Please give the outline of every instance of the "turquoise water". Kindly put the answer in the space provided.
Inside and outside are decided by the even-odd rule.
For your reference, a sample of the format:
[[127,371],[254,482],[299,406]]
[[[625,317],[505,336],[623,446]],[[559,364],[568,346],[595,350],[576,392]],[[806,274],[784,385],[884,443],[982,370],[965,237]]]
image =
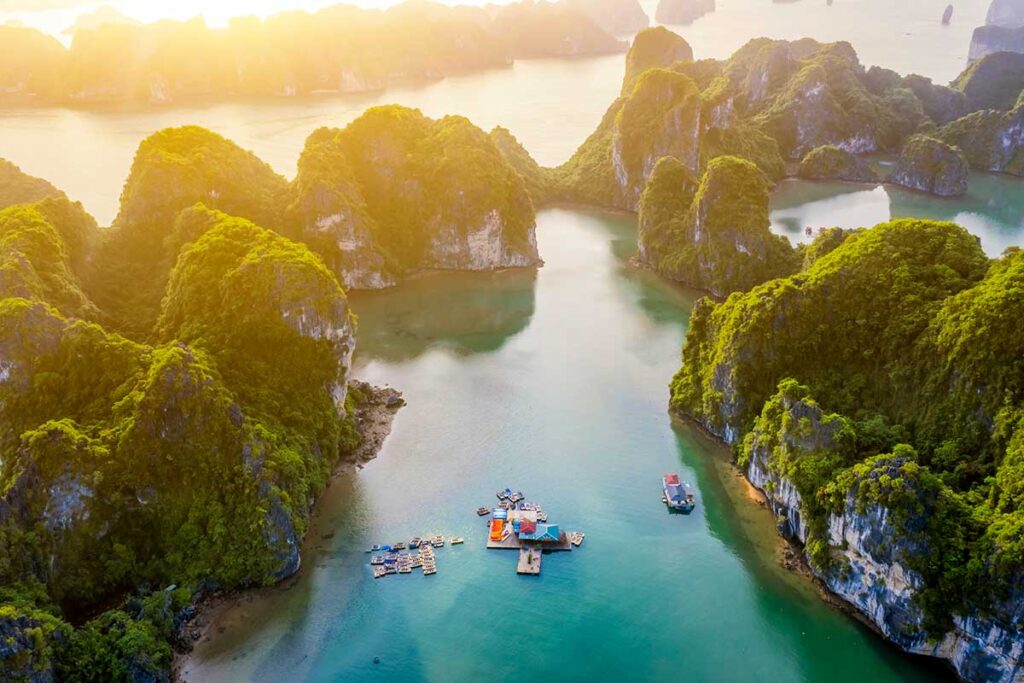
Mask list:
[[796,242],[808,241],[803,229],[833,226],[846,228],[869,227],[893,218],[915,217],[956,222],[980,238],[983,247],[990,256],[998,256],[1006,247],[1024,245],[1024,180],[1010,176],[976,173],[970,177],[968,194],[963,197],[945,199],[890,186],[872,186],[833,182],[783,181],[772,196],[772,229]]
[[[539,215],[539,242],[546,264],[542,269],[491,274],[438,274],[390,291],[353,296],[361,324],[355,375],[401,388],[407,400],[377,461],[332,485],[311,535],[302,575],[295,583],[228,612],[224,633],[201,643],[186,673],[190,681],[668,680],[681,677],[696,681],[926,681],[942,671],[899,653],[852,620],[825,605],[807,583],[778,566],[776,537],[769,513],[750,501],[721,449],[666,415],[667,382],[676,368],[692,296],[628,265],[636,240],[633,218],[551,209]],[[494,491],[507,485],[523,490],[565,528],[588,532],[582,549],[544,556],[541,577],[516,576],[516,552],[485,550],[486,527],[474,510],[495,502]],[[372,578],[365,548],[426,533],[464,536],[467,544],[438,550],[438,574]],[[697,487],[699,504],[692,516],[669,515],[660,501],[660,476],[675,470]]]

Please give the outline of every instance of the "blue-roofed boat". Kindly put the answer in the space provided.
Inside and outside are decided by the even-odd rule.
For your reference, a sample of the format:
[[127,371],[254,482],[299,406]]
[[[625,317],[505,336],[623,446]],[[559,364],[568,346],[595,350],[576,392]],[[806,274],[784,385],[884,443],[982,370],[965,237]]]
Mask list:
[[680,482],[678,475],[674,473],[670,473],[663,476],[663,485],[664,495],[663,499],[670,511],[679,512],[688,514],[692,512],[696,504],[695,497],[689,485],[684,482]]

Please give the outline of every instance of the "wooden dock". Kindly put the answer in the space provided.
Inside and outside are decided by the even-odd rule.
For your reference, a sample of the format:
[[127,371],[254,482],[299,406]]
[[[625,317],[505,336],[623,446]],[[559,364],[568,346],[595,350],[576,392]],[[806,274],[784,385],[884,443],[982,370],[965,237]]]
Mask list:
[[541,571],[541,563],[542,553],[540,549],[536,547],[522,547],[520,551],[517,569],[517,574],[524,575],[539,575]]

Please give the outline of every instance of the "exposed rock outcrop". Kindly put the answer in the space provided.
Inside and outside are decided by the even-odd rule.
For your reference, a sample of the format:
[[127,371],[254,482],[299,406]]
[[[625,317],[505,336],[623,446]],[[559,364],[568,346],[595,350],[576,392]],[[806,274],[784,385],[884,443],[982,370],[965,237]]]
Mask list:
[[798,177],[805,179],[818,180],[837,180],[853,182],[877,183],[879,179],[877,174],[867,161],[850,152],[834,146],[823,146],[813,150],[804,157],[799,166],[797,173]]
[[1019,0],[992,0],[986,18],[986,24],[977,28],[973,34],[969,52],[969,61],[973,62],[993,53],[1004,51],[1015,52],[1024,52],[1024,4]]
[[[373,107],[343,130],[320,130],[309,139],[302,167],[292,190],[294,206],[303,207],[299,239],[313,239],[330,263],[338,264],[336,275],[353,286],[385,286],[401,275],[427,269],[490,270],[539,264],[535,233],[535,213],[524,177],[512,164],[508,155],[529,175],[528,155],[509,139],[486,134],[463,117],[452,116],[434,121],[415,110],[397,106]],[[536,190],[542,181],[540,175],[531,176]],[[355,267],[358,277],[350,277],[345,268]],[[498,148],[500,138],[506,152]]]
[[1009,112],[993,111],[976,112],[957,120],[938,131],[936,136],[961,150],[972,167],[985,171],[1024,175],[1024,107],[1019,105]]
[[888,180],[895,184],[942,197],[951,197],[966,194],[968,185],[969,163],[961,150],[934,138],[919,135],[910,139],[903,149],[898,163]]

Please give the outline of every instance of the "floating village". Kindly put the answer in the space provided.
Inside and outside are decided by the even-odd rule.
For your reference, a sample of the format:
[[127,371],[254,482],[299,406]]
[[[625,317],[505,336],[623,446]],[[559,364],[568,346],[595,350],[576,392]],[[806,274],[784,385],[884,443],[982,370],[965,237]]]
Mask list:
[[[517,573],[524,575],[540,575],[543,554],[553,552],[567,552],[582,545],[586,534],[580,531],[563,531],[558,524],[549,522],[547,514],[539,504],[527,501],[523,493],[508,488],[495,492],[499,502],[493,507],[484,506],[477,509],[477,516],[487,518],[486,548],[496,550],[519,550]],[[389,545],[374,545],[368,551],[374,577],[378,579],[391,575],[410,574],[417,568],[426,576],[437,574],[437,558],[436,549],[463,544],[464,538],[435,535],[414,538]]]
[[[517,573],[523,575],[540,575],[543,554],[570,551],[581,546],[585,538],[583,531],[563,531],[557,523],[549,522],[547,513],[540,504],[528,501],[522,492],[506,488],[496,492],[497,506],[480,506],[475,513],[487,523],[486,549],[495,550],[519,550]],[[374,545],[368,551],[374,577],[378,579],[391,575],[410,574],[417,568],[426,576],[436,575],[437,571],[436,549],[464,544],[464,538],[429,535],[389,545]],[[691,513],[696,505],[695,495],[689,484],[680,480],[677,474],[671,473],[662,477],[662,501],[671,512]]]

